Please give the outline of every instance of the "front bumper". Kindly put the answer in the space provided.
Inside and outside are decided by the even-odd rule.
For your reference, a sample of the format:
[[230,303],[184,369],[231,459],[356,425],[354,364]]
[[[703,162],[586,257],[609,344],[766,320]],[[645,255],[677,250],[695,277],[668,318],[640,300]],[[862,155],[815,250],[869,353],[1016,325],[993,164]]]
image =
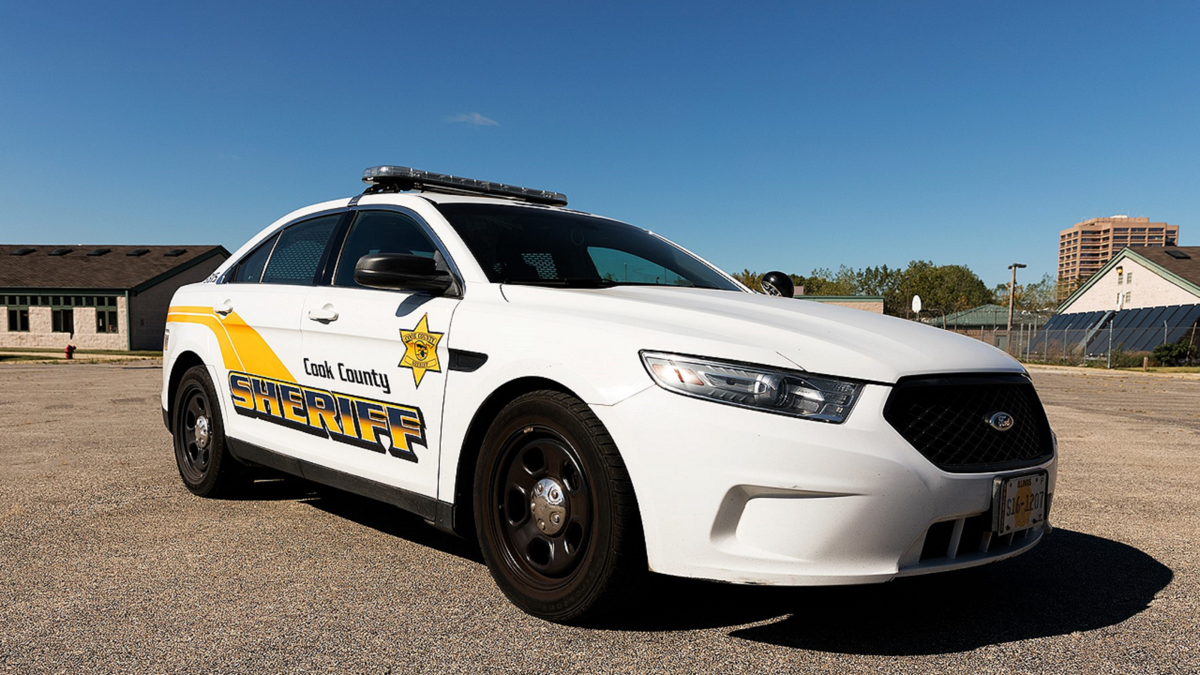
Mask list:
[[1054,491],[1057,458],[1021,471],[955,475],[938,469],[910,445],[883,419],[882,412],[890,387],[868,384],[847,422],[836,425],[749,410],[688,398],[652,387],[616,405],[594,408],[616,441],[632,477],[643,520],[650,568],[659,573],[751,584],[820,585],[884,582],[896,577],[978,565],[1022,553],[1038,543],[1049,525],[1025,532],[1010,540],[989,542],[986,552],[981,550],[978,525],[991,508],[994,477],[1041,469],[1048,471],[1048,498]]

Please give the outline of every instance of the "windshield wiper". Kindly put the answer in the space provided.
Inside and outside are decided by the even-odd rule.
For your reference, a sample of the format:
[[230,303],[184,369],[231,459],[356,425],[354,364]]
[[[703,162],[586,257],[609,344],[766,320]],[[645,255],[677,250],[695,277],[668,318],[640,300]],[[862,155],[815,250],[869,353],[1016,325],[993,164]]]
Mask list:
[[548,279],[526,280],[506,280],[502,283],[518,285],[530,285],[556,287],[571,288],[608,288],[618,285],[618,282],[606,279]]

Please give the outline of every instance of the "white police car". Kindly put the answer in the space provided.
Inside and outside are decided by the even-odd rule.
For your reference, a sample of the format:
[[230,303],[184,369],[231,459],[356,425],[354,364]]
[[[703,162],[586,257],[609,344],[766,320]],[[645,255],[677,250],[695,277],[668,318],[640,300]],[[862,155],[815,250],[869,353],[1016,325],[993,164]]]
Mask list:
[[1046,532],[1056,465],[1055,440],[1033,386],[1020,364],[981,342],[912,322],[810,302],[755,294],[693,254],[641,228],[564,208],[564,195],[388,166],[366,170],[364,194],[296,210],[255,236],[206,282],[180,288],[169,307],[162,401],[181,477],[192,492],[208,497],[248,487],[251,466],[265,466],[388,502],[421,515],[438,527],[476,537],[501,589],[522,609],[550,620],[569,621],[622,605],[646,572],[755,584],[802,585],[866,583],[982,564],[1028,551]]

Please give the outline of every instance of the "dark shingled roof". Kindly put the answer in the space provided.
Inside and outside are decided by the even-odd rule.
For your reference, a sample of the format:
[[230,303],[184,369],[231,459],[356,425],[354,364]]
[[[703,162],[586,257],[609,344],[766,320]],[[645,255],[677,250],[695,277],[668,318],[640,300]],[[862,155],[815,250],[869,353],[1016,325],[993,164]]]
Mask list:
[[[1160,266],[1194,284],[1200,287],[1200,246],[1181,247],[1177,246],[1159,247],[1140,247],[1132,249],[1136,254]],[[1178,259],[1168,254],[1168,251],[1178,251],[1190,257],[1189,259]]]
[[[0,289],[42,288],[143,290],[162,278],[166,278],[213,257],[227,258],[230,254],[223,246],[201,245],[137,246],[93,245],[58,245],[13,244],[0,246]],[[72,249],[64,255],[49,255],[53,250]],[[21,249],[35,249],[26,255],[11,255]],[[107,254],[88,256],[89,252],[108,249]],[[132,256],[126,254],[141,250],[147,251],[144,255]],[[183,249],[181,254],[169,257],[164,254]]]

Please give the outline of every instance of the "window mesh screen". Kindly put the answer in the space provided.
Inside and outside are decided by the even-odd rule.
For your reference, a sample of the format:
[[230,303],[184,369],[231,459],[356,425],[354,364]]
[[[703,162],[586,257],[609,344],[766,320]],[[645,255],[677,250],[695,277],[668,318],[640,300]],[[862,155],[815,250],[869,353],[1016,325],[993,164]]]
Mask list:
[[532,267],[536,270],[539,279],[553,280],[558,278],[558,273],[552,256],[548,253],[524,253],[520,256],[524,262]]
[[326,244],[338,219],[336,215],[316,219],[292,226],[283,232],[268,263],[262,279],[262,283],[287,284],[309,284],[313,283]]

